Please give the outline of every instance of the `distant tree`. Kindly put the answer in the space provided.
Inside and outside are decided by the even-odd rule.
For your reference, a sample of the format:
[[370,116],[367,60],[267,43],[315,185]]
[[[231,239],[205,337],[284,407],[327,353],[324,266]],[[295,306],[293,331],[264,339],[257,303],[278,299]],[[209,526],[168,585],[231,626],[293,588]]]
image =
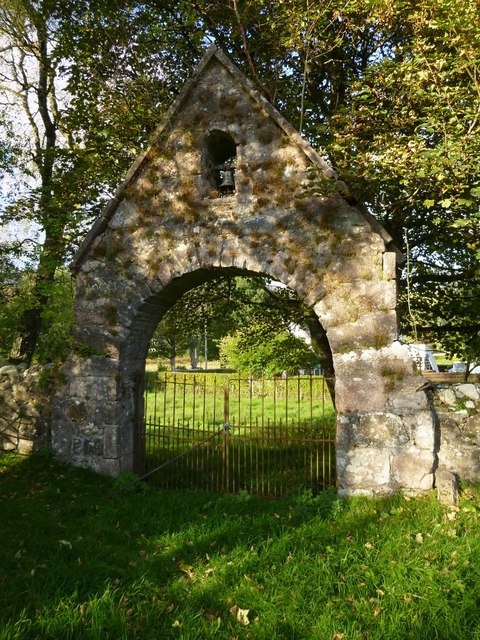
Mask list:
[[315,354],[305,341],[286,330],[281,329],[275,332],[269,327],[258,324],[237,331],[233,334],[222,339],[220,343],[220,357],[222,365],[233,368],[246,375],[264,375],[268,376],[279,375],[285,372],[291,375],[296,375],[301,370],[311,370],[317,361]]

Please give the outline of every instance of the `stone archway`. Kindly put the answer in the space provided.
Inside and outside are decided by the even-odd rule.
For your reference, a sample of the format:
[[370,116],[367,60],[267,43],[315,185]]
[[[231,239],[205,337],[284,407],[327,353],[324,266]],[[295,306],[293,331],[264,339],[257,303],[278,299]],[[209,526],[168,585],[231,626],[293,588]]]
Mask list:
[[[220,52],[211,48],[158,129],[149,147],[132,167],[126,179],[85,240],[74,262],[77,292],[75,338],[76,348],[64,368],[66,384],[56,399],[52,442],[59,456],[112,475],[135,468],[134,427],[139,418],[144,363],[150,338],[163,313],[183,292],[213,277],[220,270],[267,275],[293,289],[304,303],[313,310],[327,336],[335,367],[337,416],[337,474],[341,493],[388,493],[401,489],[416,491],[432,488],[436,458],[433,420],[420,378],[414,375],[412,361],[397,340],[396,291],[395,273],[397,254],[387,233],[368,213],[351,202],[346,189],[332,170]],[[227,160],[234,175],[234,189],[222,194],[215,179],[216,159]]]

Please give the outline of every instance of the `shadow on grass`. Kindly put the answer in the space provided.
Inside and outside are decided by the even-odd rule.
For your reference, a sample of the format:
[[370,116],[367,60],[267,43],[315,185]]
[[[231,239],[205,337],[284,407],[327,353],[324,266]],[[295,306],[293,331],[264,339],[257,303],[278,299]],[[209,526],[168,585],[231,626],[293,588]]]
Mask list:
[[[260,500],[241,492],[236,496],[145,491],[143,485],[118,493],[111,479],[60,464],[46,455],[20,459],[5,458],[0,461],[0,581],[0,639],[9,638],[327,638],[363,638],[369,628],[369,638],[468,638],[477,626],[478,586],[470,599],[465,597],[466,586],[476,571],[466,565],[463,590],[449,593],[462,635],[441,620],[441,607],[433,592],[423,556],[412,570],[412,580],[401,570],[392,578],[399,595],[386,606],[386,572],[398,569],[395,547],[400,539],[408,546],[405,563],[418,550],[413,533],[422,525],[401,496],[379,501],[340,501],[332,490],[313,498],[308,492],[288,500]],[[427,521],[444,516],[441,506],[429,501]],[[421,606],[413,616],[408,593],[417,593]],[[404,635],[393,635],[398,624],[404,624]],[[441,577],[438,588],[440,592],[450,576]],[[427,587],[432,598],[431,607],[425,597]],[[379,526],[385,527],[384,537],[379,537]],[[374,621],[379,634],[370,628]]]

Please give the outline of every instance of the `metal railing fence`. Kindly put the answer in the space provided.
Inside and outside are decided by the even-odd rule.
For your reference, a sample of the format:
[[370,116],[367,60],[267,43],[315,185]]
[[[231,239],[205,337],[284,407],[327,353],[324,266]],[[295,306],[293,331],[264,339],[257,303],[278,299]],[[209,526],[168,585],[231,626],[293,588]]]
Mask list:
[[280,496],[307,489],[316,494],[335,483],[335,416],[326,380],[319,376],[301,376],[266,379],[243,378],[237,375],[186,373],[165,373],[149,383],[145,395],[145,424],[141,436],[144,440],[145,473],[151,473],[150,482],[162,488],[234,492],[245,490],[253,495]]

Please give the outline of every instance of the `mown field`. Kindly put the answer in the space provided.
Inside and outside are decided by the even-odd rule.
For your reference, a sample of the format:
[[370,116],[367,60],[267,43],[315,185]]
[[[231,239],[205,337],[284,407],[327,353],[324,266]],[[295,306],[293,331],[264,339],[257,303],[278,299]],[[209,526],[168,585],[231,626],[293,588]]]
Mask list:
[[45,452],[27,459],[4,455],[0,460],[0,639],[78,639],[241,639],[400,640],[407,639],[480,640],[480,487],[464,487],[458,508],[441,507],[433,494],[413,499],[400,496],[379,499],[357,498],[340,501],[332,489],[314,498],[307,492],[284,500],[257,500],[244,491],[234,495],[155,491],[141,484],[130,485],[128,476],[114,480],[60,464]]
[[191,372],[179,373],[163,372],[156,374],[152,372],[148,374],[145,398],[145,414],[148,420],[172,425],[189,424],[194,428],[196,424],[208,424],[212,426],[222,426],[226,418],[235,425],[290,424],[297,426],[303,423],[312,423],[321,420],[333,425],[335,418],[334,408],[329,395],[325,379],[320,376],[291,376],[287,378],[249,379],[234,373],[213,373]]

